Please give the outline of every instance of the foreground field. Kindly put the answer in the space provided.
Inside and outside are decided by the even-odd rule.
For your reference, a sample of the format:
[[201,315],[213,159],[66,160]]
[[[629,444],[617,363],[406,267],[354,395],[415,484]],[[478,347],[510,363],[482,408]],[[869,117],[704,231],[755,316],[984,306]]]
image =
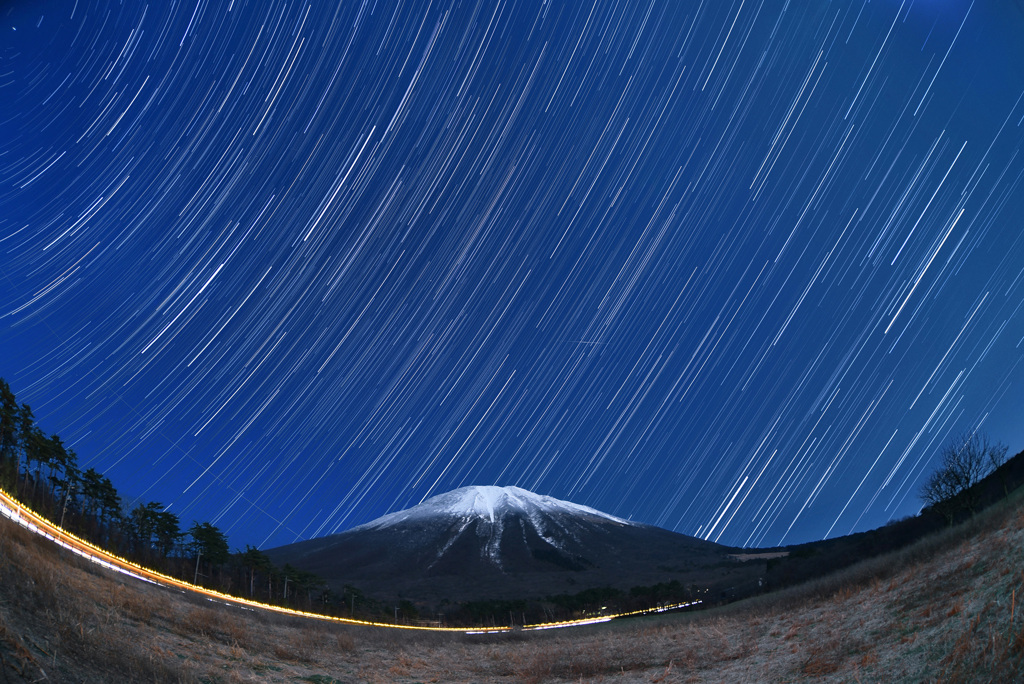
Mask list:
[[214,603],[121,577],[92,566],[0,519],[0,682],[317,682],[542,682],[895,681],[1024,681],[1024,624],[1018,605],[1024,586],[1024,512],[1019,495],[962,526],[928,538],[896,554],[874,559],[815,583],[706,612],[653,617],[543,633],[469,636],[349,627],[281,617]]

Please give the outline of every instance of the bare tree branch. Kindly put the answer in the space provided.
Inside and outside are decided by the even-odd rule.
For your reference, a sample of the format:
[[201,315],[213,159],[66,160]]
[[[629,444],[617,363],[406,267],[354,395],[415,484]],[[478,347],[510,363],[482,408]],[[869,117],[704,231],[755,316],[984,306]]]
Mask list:
[[921,499],[929,506],[945,517],[951,526],[957,512],[966,508],[972,515],[977,511],[980,493],[975,485],[1005,462],[1007,447],[998,443],[992,444],[987,436],[972,432],[965,432],[957,435],[949,441],[940,454],[941,465],[925,482],[920,493]]

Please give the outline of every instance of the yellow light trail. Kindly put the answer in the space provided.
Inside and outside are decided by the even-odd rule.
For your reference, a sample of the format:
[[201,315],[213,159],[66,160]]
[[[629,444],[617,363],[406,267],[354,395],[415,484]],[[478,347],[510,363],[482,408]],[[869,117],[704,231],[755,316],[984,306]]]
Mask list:
[[[504,633],[518,629],[511,626],[462,628],[419,625],[405,625],[339,617],[281,607],[219,592],[160,573],[113,554],[59,527],[20,503],[0,488],[0,513],[30,531],[40,535],[90,561],[109,569],[146,582],[202,595],[209,599],[218,600],[243,607],[260,609],[286,615],[344,624],[408,630],[450,632],[472,634]],[[578,626],[607,622],[616,618],[656,613],[699,605],[701,600],[648,609],[557,622],[522,625],[518,630],[531,631]]]

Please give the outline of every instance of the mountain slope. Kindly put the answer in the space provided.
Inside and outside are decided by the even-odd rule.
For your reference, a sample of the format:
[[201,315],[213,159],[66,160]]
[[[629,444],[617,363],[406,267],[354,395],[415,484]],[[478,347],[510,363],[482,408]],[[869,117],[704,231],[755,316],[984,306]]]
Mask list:
[[512,487],[466,487],[431,498],[410,509],[391,514],[340,534],[267,550],[276,565],[288,564],[316,573],[339,591],[346,583],[380,598],[402,597],[429,602],[523,598],[577,592],[602,585],[623,589],[673,580],[703,588],[755,581],[759,568],[728,558],[733,549],[651,526],[634,523],[582,506]]

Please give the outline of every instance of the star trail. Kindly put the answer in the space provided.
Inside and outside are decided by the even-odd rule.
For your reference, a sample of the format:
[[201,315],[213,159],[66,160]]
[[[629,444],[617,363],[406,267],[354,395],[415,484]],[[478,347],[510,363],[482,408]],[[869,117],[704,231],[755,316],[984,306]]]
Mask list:
[[703,0],[536,0],[363,2],[46,0],[0,3],[0,372],[41,424],[114,481],[125,496],[161,501],[184,520],[211,520],[230,535],[233,547],[269,546],[340,531],[462,485],[512,485],[733,546],[793,543],[874,527],[919,511],[918,488],[952,433],[977,429],[1020,450],[1024,343],[1024,7],[1014,0]]

